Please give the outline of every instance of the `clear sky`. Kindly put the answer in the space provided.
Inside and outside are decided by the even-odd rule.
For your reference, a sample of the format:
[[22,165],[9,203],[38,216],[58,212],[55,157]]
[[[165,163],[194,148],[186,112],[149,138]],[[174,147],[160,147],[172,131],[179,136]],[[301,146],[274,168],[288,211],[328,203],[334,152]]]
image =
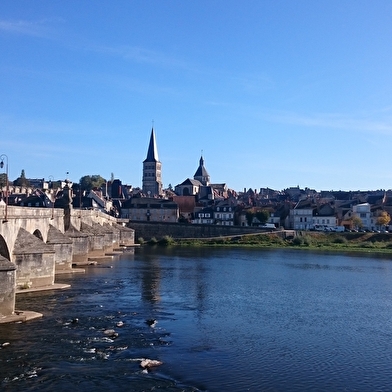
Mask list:
[[153,120],[162,170],[163,186],[176,185],[194,176],[202,152],[212,183],[225,183],[233,189],[269,187],[278,190],[297,185],[318,190],[370,190],[392,188],[391,152],[392,140],[392,0],[196,0],[74,0],[1,0],[0,7],[0,153],[8,156],[10,180],[16,179],[24,168],[27,178],[65,179],[67,171],[72,181],[77,182],[82,176],[97,174],[110,180],[111,175],[135,187],[142,185],[142,162],[146,157]]

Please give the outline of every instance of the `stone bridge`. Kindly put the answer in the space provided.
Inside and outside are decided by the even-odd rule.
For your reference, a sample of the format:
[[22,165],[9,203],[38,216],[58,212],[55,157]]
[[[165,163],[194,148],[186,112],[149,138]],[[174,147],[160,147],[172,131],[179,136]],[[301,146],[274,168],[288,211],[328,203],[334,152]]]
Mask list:
[[81,265],[90,263],[94,258],[102,257],[118,248],[134,245],[134,230],[125,227],[117,223],[117,219],[111,216],[95,210],[74,210],[68,206],[64,208],[44,208],[22,207],[0,205],[0,319],[13,314],[15,310],[15,294],[17,290],[50,286],[54,284],[55,274],[71,272],[74,265]]

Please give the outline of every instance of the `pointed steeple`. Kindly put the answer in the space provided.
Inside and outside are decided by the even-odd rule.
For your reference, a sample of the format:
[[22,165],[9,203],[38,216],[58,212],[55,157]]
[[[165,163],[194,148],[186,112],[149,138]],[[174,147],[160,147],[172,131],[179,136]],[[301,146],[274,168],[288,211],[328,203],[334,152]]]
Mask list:
[[144,194],[152,197],[156,197],[161,195],[162,191],[161,163],[158,157],[157,146],[155,136],[154,128],[152,127],[149,145],[146,159],[143,162],[143,180],[142,189]]
[[157,149],[155,134],[154,130],[152,127],[149,145],[148,149],[147,156],[144,162],[159,162],[158,154]]

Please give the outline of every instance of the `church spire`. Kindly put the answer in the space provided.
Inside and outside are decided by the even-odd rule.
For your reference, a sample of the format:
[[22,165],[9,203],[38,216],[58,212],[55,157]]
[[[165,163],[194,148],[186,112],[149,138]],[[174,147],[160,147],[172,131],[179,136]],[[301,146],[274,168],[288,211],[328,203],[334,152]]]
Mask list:
[[143,180],[142,189],[144,194],[153,197],[157,197],[161,195],[162,191],[161,164],[158,157],[157,146],[155,136],[154,128],[152,127],[149,145],[146,159],[143,162]]
[[155,135],[154,128],[152,128],[151,133],[149,145],[146,160],[143,162],[159,162]]

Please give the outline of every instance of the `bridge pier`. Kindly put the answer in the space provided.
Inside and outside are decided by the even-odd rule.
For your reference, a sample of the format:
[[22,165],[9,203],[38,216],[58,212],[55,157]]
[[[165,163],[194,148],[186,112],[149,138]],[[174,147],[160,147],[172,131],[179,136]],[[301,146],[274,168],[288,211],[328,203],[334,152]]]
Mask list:
[[130,246],[134,246],[135,242],[134,243],[135,235],[135,230],[132,229],[125,226],[119,225],[115,226],[115,231],[118,231],[118,245],[121,246],[125,247]]
[[8,260],[2,256],[0,256],[0,288],[1,286],[0,295],[0,318],[12,315],[15,309],[15,274],[16,266]]
[[103,256],[105,252],[105,236],[98,228],[82,223],[81,226],[81,232],[87,235],[89,240],[88,252],[89,256]]
[[64,234],[71,239],[73,252],[72,253],[72,264],[77,265],[84,265],[88,264],[89,242],[89,235],[81,232],[77,230],[71,225],[69,230]]
[[15,244],[13,255],[15,264],[17,268],[16,273],[16,286],[21,289],[26,288],[54,285],[55,269],[55,251],[53,246],[45,244],[45,243],[24,229],[20,228]]
[[51,244],[54,248],[55,254],[55,273],[71,272],[72,270],[73,241],[53,226],[51,224],[49,227],[47,244]]

